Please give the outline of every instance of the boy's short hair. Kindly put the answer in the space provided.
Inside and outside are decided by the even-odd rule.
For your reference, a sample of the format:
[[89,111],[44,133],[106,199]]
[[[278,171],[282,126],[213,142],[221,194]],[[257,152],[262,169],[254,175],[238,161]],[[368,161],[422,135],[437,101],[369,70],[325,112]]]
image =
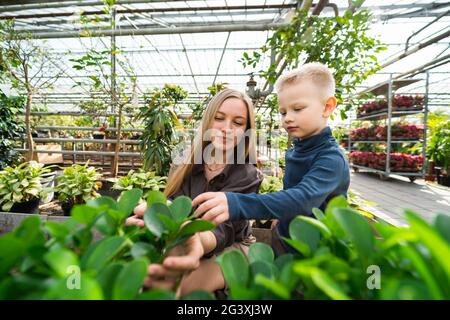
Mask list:
[[275,85],[276,90],[278,93],[284,88],[289,85],[295,84],[303,80],[309,80],[313,82],[323,93],[327,98],[335,95],[335,81],[332,73],[330,69],[324,64],[317,62],[307,63],[296,69],[292,70],[285,74],[280,77],[277,81]]

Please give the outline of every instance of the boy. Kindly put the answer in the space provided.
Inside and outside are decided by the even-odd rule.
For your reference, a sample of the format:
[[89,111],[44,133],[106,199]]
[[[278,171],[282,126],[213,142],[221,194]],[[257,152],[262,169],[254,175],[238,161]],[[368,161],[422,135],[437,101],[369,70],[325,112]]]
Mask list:
[[317,207],[324,210],[328,201],[335,196],[342,195],[346,196],[350,181],[349,168],[345,155],[333,137],[330,129],[327,124],[329,117],[336,107],[335,88],[335,82],[331,72],[326,66],[320,63],[308,63],[296,70],[290,72],[279,79],[276,86],[279,98],[279,110],[283,127],[294,140],[294,147],[289,149],[286,153],[286,169],[283,181],[284,187],[282,191],[269,194],[242,194],[230,192],[209,192],[201,194],[193,200],[193,207],[198,206],[196,213],[205,219],[217,224],[227,220],[252,219],[265,219],[274,218],[280,221],[276,231],[273,247],[277,255],[293,250],[280,237],[289,237],[289,222],[298,215],[312,216],[312,208]]

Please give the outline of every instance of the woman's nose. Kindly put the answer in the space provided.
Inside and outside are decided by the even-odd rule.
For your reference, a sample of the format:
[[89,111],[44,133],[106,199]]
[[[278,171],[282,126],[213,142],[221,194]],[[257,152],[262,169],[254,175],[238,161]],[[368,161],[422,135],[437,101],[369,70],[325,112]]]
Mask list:
[[231,121],[225,121],[221,129],[223,133],[228,133],[232,131],[232,125]]

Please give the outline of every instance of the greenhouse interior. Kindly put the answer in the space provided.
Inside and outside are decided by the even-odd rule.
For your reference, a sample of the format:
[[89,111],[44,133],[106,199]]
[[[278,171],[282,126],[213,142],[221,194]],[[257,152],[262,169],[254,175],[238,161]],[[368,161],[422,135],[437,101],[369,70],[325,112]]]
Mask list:
[[0,13],[0,300],[450,300],[450,2],[443,0],[171,0],[1,0]]

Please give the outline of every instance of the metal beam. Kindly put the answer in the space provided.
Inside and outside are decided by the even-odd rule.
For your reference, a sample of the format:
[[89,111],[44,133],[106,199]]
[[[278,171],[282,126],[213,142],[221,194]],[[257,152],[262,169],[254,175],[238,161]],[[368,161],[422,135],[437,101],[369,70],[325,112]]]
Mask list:
[[[84,0],[74,1],[66,1],[50,0],[46,1],[32,0],[13,0],[9,1],[5,0],[3,2],[4,7],[0,7],[0,12],[10,12],[27,10],[42,9],[61,8],[75,6],[104,6],[104,1],[88,1]],[[187,2],[190,0],[124,0],[117,0],[115,3],[118,5],[148,3],[154,3],[177,2]]]
[[423,14],[423,15],[427,16],[427,13],[432,10],[436,10],[448,7],[450,6],[450,3],[433,3],[429,5],[422,5],[419,10],[418,10],[411,12],[396,14],[389,15],[385,18],[389,19],[404,18],[415,16],[419,14]]
[[[156,8],[134,9],[123,9],[117,10],[117,14],[146,13],[176,12],[193,12],[214,11],[247,10],[276,9],[287,9],[294,8],[296,4],[285,4],[283,5],[261,5],[227,6],[193,7],[164,8]],[[74,15],[74,12],[54,12],[56,13],[33,14],[11,15],[0,16],[0,20],[19,19],[32,19],[56,17],[66,17]],[[82,13],[83,16],[96,15],[108,15],[104,10],[96,10],[94,11],[86,11]]]
[[[231,16],[231,17],[244,15],[251,16],[265,14],[276,14],[282,11],[278,9],[266,9],[255,11],[256,10],[249,11],[241,10],[229,12],[220,12],[208,13],[206,12],[201,14],[202,17],[206,17]],[[146,20],[150,20],[150,18],[163,19],[184,18],[189,18],[198,17],[199,15],[195,13],[159,13],[157,14],[152,14],[149,18],[145,18]],[[56,19],[48,20],[40,20],[29,22],[26,24],[38,26],[57,25],[62,25],[67,24],[72,25],[75,23],[69,19],[65,20],[60,18]],[[142,16],[134,15],[127,18],[133,21],[144,20]]]
[[385,68],[385,67],[390,65],[424,48],[437,42],[450,36],[450,30],[448,30],[448,31],[441,34],[415,46],[396,57],[386,62],[381,65],[381,68]]
[[[187,22],[188,23],[182,23],[174,25],[173,27],[180,27],[178,28],[188,27],[219,26],[224,24],[223,20],[222,22],[218,22],[210,23],[205,24],[204,22],[191,23]],[[132,30],[146,29],[157,28],[161,28],[160,24],[155,23],[153,24],[144,24],[146,25],[138,24],[134,24],[137,28],[128,27],[119,26],[122,31],[124,32]],[[57,32],[57,30],[51,29],[38,29],[32,28],[34,29],[23,28],[25,29],[17,29],[20,31],[24,31],[34,33],[50,33]],[[245,20],[240,20],[238,21],[227,21],[227,23],[244,24],[252,23],[251,21]],[[81,32],[83,33],[85,29],[67,29],[67,28],[60,31],[61,32]],[[106,30],[105,28],[90,28],[88,32],[100,32]],[[267,19],[265,20],[260,20],[254,23],[262,24],[266,24],[271,23],[272,19]],[[168,28],[169,27],[161,26],[164,28]],[[51,28],[50,24],[48,27]]]
[[[148,28],[136,30],[123,30],[119,29],[114,31],[109,30],[105,30],[94,32],[90,35],[93,37],[110,37],[113,33],[117,36],[132,36],[145,35],[168,34],[199,33],[206,33],[242,31],[263,31],[288,26],[288,23],[268,23],[266,24],[226,24],[210,26],[179,27],[171,28]],[[54,39],[71,38],[86,37],[82,32],[76,32],[68,31],[66,32],[39,32],[33,33],[33,36],[38,39]]]
[[[101,1],[90,1],[82,0],[74,1],[48,0],[44,1],[34,0],[3,0],[0,8],[0,12],[11,12],[28,10],[39,9],[61,8],[75,6],[89,7],[90,6],[102,6],[105,4]],[[362,9],[391,11],[393,10],[404,9],[421,8],[428,10],[433,9],[436,5],[436,3],[425,4],[421,3],[412,3],[410,4],[400,4],[373,6],[362,6]],[[117,0],[115,4],[120,5],[125,4],[154,3],[179,2],[189,2],[189,0]],[[339,10],[346,10],[348,7],[338,7]]]

